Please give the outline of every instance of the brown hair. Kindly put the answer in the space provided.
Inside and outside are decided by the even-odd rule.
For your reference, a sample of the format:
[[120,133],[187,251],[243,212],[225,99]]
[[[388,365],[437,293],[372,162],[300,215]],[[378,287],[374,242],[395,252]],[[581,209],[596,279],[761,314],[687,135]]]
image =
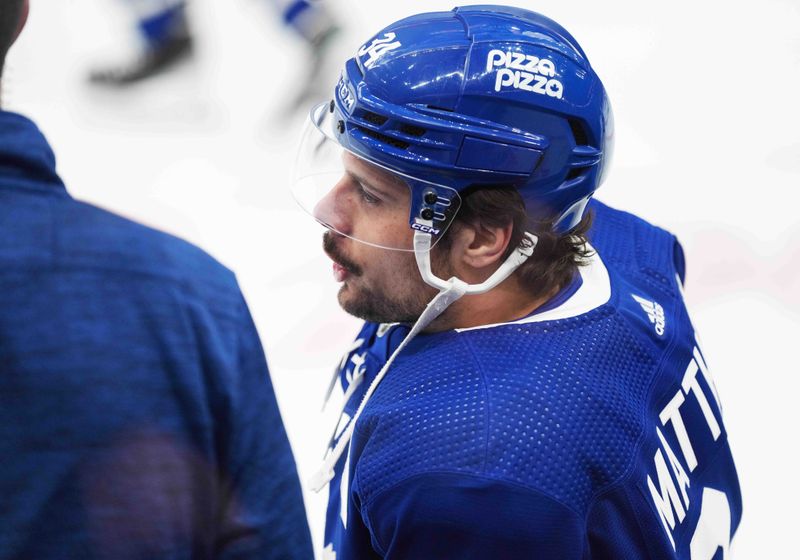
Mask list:
[[[462,203],[450,230],[466,223],[480,223],[489,227],[502,227],[513,223],[511,238],[503,259],[507,258],[518,246],[531,243],[524,235],[526,231],[535,234],[539,239],[532,256],[518,268],[515,274],[524,288],[534,297],[539,297],[568,284],[574,277],[579,267],[585,264],[593,252],[586,245],[586,235],[591,226],[593,215],[588,211],[577,226],[566,234],[558,234],[553,231],[553,222],[534,222],[529,220],[523,199],[515,188],[507,186],[471,187],[462,193]],[[439,242],[449,248],[449,234]]]
[[17,30],[22,12],[23,0],[0,0],[0,76],[2,75],[5,59],[13,38]]

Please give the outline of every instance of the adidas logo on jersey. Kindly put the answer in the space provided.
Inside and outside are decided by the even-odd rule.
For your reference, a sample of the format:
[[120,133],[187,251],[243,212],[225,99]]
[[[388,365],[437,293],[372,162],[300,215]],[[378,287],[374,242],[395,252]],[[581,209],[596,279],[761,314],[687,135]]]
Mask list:
[[661,305],[653,301],[647,300],[632,294],[633,299],[638,302],[647,315],[650,321],[655,327],[656,335],[663,336],[665,331],[665,316],[663,308]]

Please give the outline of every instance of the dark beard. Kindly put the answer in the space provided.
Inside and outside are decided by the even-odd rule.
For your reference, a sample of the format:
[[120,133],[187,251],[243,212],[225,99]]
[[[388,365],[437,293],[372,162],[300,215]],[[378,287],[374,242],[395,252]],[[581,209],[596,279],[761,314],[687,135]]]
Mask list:
[[[357,290],[346,283],[339,291],[338,299],[341,307],[348,313],[365,321],[375,323],[403,323],[414,324],[436,293],[436,290],[420,282],[420,286],[401,299],[394,294],[382,293],[361,284],[357,289],[358,297],[347,298],[345,294],[350,290]],[[334,235],[327,231],[323,238],[323,248],[328,255],[354,276],[359,277],[363,275],[360,267],[350,261],[339,251]],[[395,271],[399,274],[410,278],[419,277],[419,272],[412,260],[410,265],[406,269]],[[436,255],[432,255],[433,261],[442,261]],[[439,270],[445,267],[434,267]]]
[[399,323],[414,324],[423,311],[429,300],[415,297],[413,302],[409,301],[399,302],[380,296],[365,288],[359,289],[359,298],[346,299],[343,294],[349,288],[343,285],[339,292],[339,304],[349,314],[371,323]]

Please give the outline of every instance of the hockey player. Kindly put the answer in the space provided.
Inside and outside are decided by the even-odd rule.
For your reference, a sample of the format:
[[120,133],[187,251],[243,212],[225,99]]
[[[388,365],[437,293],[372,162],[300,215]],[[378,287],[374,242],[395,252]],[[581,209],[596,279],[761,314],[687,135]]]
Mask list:
[[413,16],[382,29],[347,62],[331,102],[315,108],[301,148],[294,191],[299,203],[327,228],[323,247],[332,260],[342,308],[367,321],[336,373],[344,395],[341,419],[323,464],[311,484],[317,489],[330,485],[325,538],[327,559],[665,559],[708,560],[725,557],[742,512],[741,495],[715,388],[683,301],[684,266],[682,249],[673,235],[632,215],[590,200],[609,166],[613,141],[612,113],[604,88],[575,39],[557,23],[531,11],[497,6],[475,6]]
[[[172,67],[191,56],[193,49],[193,38],[187,15],[187,0],[125,0],[136,19],[138,31],[144,46],[134,59],[111,67],[98,69],[90,73],[90,81],[97,84],[121,86],[144,80]],[[274,9],[284,23],[296,32],[309,45],[310,61],[306,89],[299,93],[296,103],[302,102],[315,88],[313,77],[318,76],[331,42],[338,31],[337,24],[324,4],[315,0],[271,0]]]

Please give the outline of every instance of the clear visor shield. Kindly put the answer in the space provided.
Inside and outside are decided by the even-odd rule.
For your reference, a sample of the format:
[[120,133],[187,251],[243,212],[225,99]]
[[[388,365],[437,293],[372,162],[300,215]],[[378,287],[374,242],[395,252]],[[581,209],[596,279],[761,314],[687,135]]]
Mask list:
[[446,231],[458,209],[460,201],[457,191],[449,187],[391,170],[365,156],[343,148],[337,139],[340,133],[338,128],[343,126],[327,102],[314,108],[303,134],[294,171],[292,194],[301,207],[322,225],[339,234],[370,245],[393,250],[413,251],[413,235],[415,230],[432,234],[432,247]]

